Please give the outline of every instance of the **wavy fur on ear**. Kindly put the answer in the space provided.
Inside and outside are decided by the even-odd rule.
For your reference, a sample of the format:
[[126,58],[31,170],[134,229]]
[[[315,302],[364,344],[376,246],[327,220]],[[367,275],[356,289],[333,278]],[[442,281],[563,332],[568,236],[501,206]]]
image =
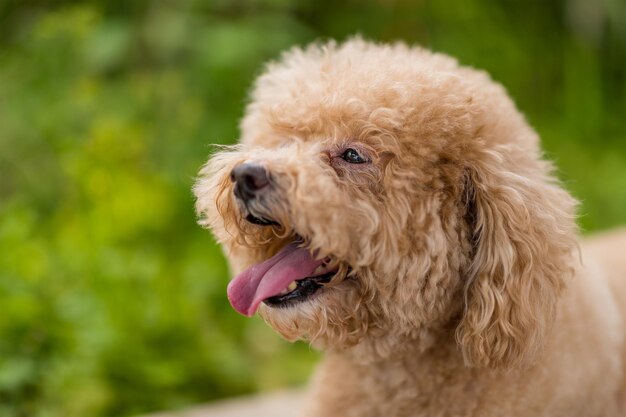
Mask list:
[[572,272],[572,257],[576,248],[574,212],[577,202],[560,187],[551,173],[551,165],[537,157],[532,161],[529,150],[518,150],[509,145],[500,145],[500,148],[483,153],[477,165],[469,173],[468,206],[473,212],[466,216],[472,220],[474,251],[465,291],[465,310],[457,332],[457,340],[461,347],[466,364],[472,366],[511,367],[528,365],[537,354],[554,319],[558,296]]

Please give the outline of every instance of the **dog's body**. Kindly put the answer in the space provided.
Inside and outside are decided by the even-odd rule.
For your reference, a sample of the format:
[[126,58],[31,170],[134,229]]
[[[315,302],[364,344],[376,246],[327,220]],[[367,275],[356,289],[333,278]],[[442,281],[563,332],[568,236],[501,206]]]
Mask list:
[[335,417],[426,416],[463,416],[552,417],[625,416],[624,399],[626,388],[623,377],[626,364],[626,346],[623,339],[626,328],[623,319],[626,315],[626,230],[600,235],[582,244],[583,261],[586,267],[581,267],[560,300],[557,318],[541,358],[528,369],[516,370],[492,370],[465,367],[453,333],[442,334],[425,353],[418,346],[398,357],[368,363],[357,350],[328,353],[318,369],[313,381],[306,415]]
[[415,48],[371,44],[357,39],[338,46],[331,44],[292,51],[259,78],[242,124],[242,145],[214,156],[201,174],[195,189],[202,224],[211,228],[224,247],[236,277],[228,287],[232,307],[248,316],[259,310],[264,319],[288,340],[305,339],[328,353],[313,379],[307,417],[521,416],[620,416],[623,410],[626,265],[618,248],[626,248],[626,233],[589,241],[578,252],[575,202],[551,175],[551,165],[542,159],[538,139],[503,90],[483,73],[459,66],[452,58]]

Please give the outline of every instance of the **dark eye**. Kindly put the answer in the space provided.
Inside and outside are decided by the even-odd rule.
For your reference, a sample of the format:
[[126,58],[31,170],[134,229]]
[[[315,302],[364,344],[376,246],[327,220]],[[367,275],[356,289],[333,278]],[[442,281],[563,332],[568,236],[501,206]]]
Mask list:
[[341,156],[341,158],[345,160],[346,162],[354,164],[359,164],[367,162],[355,149],[349,148],[345,150],[345,151]]

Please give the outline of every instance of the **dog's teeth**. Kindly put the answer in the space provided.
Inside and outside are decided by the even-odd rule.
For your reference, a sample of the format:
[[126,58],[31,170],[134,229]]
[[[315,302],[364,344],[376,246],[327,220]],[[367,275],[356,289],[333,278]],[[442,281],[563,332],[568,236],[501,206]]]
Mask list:
[[290,292],[296,289],[297,288],[297,284],[296,281],[292,281],[288,286],[287,288],[287,292]]
[[314,277],[316,275],[322,274],[325,270],[326,269],[326,265],[325,263],[321,265],[319,265],[313,272]]

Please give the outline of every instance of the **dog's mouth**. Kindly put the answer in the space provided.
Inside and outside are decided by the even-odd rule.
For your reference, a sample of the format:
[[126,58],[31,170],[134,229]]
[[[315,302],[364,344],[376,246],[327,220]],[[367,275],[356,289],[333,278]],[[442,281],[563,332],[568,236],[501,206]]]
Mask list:
[[287,307],[305,301],[310,298],[320,290],[326,283],[330,282],[333,277],[338,271],[334,270],[333,271],[314,276],[293,281],[284,289],[278,295],[267,298],[262,302],[272,307]]
[[[235,277],[228,285],[228,297],[231,304],[236,311],[248,317],[254,315],[262,302],[271,307],[288,307],[311,299],[326,283],[330,282],[339,269],[330,259],[317,259],[304,244],[304,240],[297,235],[294,240],[268,259],[252,266]],[[272,220],[258,218],[250,214],[245,219],[252,223],[262,225],[277,224]]]
[[273,220],[262,217],[258,217],[254,215],[250,212],[246,217],[246,221],[253,224],[261,226],[279,226],[281,225],[277,222]]

